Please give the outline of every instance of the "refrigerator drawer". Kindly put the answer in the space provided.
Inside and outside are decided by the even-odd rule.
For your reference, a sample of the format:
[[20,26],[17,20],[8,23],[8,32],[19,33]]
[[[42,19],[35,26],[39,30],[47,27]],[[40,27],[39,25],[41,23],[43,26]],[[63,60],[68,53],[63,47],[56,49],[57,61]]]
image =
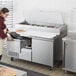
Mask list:
[[22,50],[21,48],[21,53],[19,54],[19,58],[24,60],[31,61],[31,57],[32,51],[33,50],[24,48]]

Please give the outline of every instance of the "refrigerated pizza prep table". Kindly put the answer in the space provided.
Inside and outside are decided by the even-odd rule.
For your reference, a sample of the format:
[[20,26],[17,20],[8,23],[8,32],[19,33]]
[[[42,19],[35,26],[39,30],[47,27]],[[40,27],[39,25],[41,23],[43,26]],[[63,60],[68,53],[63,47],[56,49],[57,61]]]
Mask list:
[[[28,61],[37,63],[46,65],[52,67],[54,67],[56,59],[57,60],[62,60],[62,37],[66,36],[67,32],[67,27],[63,22],[63,20],[60,14],[56,13],[53,14],[53,11],[52,14],[47,12],[33,12],[35,11],[29,13],[33,15],[29,15],[29,19],[27,16],[26,19],[30,24],[31,25],[21,24],[17,24],[12,28],[12,32],[13,31],[17,33],[26,38],[26,37],[29,39],[24,39],[22,40],[18,39],[14,39],[11,41],[7,41],[7,45],[8,53],[9,56],[14,58],[26,60]],[[52,19],[51,17],[52,15]],[[53,20],[53,24],[52,22]],[[45,18],[42,18],[43,17]],[[24,31],[21,31],[22,30]]]

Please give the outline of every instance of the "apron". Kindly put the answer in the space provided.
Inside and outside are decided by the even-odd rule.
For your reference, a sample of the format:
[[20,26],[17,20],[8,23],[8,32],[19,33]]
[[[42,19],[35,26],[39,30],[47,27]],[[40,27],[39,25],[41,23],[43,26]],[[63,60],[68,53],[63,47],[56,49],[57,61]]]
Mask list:
[[3,49],[3,39],[0,38],[0,55],[2,55]]

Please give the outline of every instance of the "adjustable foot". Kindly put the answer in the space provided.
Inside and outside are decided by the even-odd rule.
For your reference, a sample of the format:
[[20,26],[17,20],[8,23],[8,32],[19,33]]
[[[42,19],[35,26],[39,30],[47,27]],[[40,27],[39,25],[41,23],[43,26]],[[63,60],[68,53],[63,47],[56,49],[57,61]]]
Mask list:
[[14,61],[14,59],[15,58],[11,57],[11,61]]
[[53,67],[49,67],[50,70],[53,70],[55,68]]
[[64,72],[67,73],[66,69]]

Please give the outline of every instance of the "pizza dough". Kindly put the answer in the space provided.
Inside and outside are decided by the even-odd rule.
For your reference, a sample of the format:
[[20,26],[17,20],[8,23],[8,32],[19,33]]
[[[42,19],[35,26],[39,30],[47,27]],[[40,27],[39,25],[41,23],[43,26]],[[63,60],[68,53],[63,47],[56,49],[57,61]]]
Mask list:
[[15,31],[17,32],[24,32],[26,31],[22,29],[18,29],[18,30]]

